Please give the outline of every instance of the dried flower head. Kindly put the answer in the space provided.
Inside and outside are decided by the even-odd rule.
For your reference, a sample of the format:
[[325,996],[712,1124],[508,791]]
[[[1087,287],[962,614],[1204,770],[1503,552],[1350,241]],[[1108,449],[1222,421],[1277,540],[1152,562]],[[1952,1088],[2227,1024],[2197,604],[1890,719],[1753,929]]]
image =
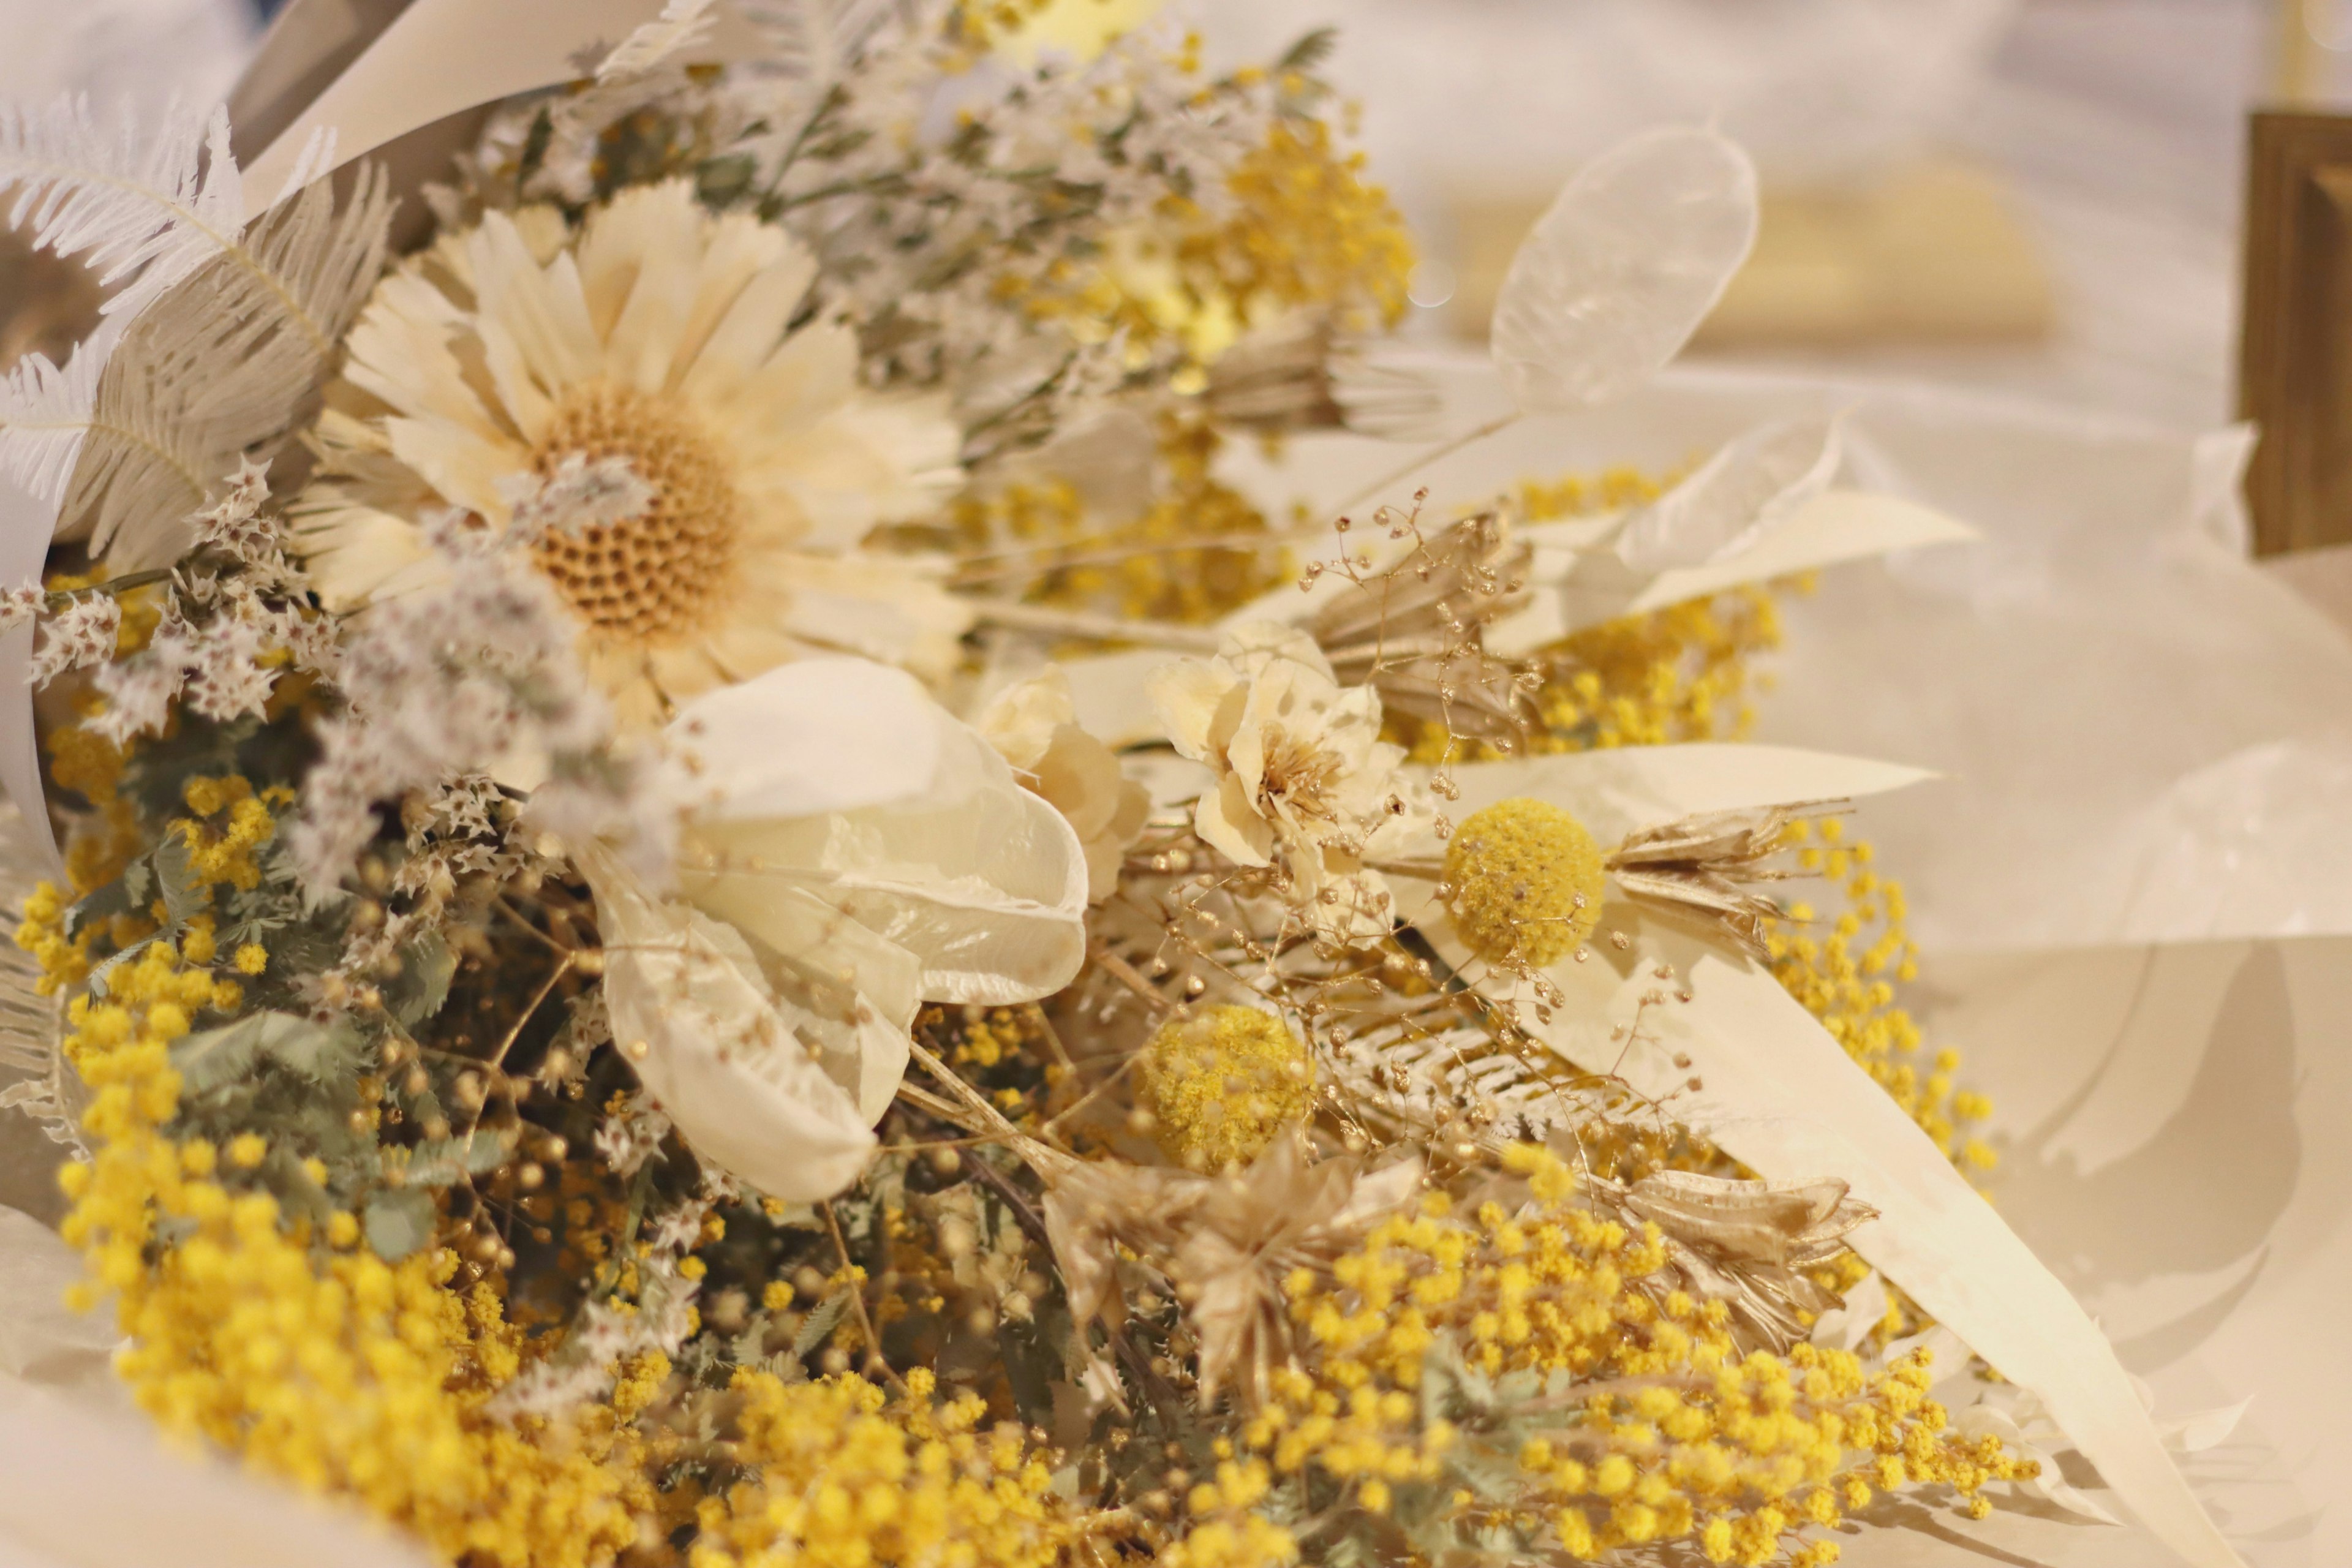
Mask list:
[[1517,967],[1544,968],[1570,953],[1591,935],[1601,915],[1605,882],[1601,855],[1590,833],[1571,813],[1547,802],[1521,796],[1487,806],[1465,820],[1446,846],[1444,876],[1454,928],[1473,951],[1492,963]]
[[1256,1007],[1224,1004],[1172,1018],[1153,1036],[1141,1053],[1141,1098],[1154,1117],[1154,1135],[1168,1155],[1195,1171],[1217,1172],[1250,1163],[1307,1110],[1313,1092],[1313,1064],[1306,1046],[1281,1018]]
[[1277,623],[1255,623],[1237,629],[1213,661],[1179,660],[1155,673],[1150,693],[1177,751],[1213,768],[1217,780],[1195,807],[1195,826],[1203,840],[1241,866],[1273,869],[1276,883],[1317,934],[1339,942],[1357,941],[1389,930],[1392,902],[1384,879],[1366,860],[1403,839],[1430,812],[1419,788],[1399,773],[1402,750],[1380,739],[1382,706],[1370,687],[1342,688],[1311,636]]
[[1113,750],[1075,721],[1075,706],[1066,673],[1057,668],[1001,692],[980,716],[976,727],[1022,776],[1024,784],[1060,812],[1076,833],[1086,851],[1089,903],[1099,904],[1116,891],[1123,854],[1139,837],[1151,807],[1144,786],[1126,777]]
[[571,227],[554,207],[487,213],[476,228],[450,235],[383,281],[350,337],[348,367],[318,432],[322,476],[299,505],[299,543],[331,608],[396,595],[437,574],[420,527],[425,515],[454,505],[503,532],[552,486],[571,491],[626,464],[632,504],[562,527],[534,526],[530,557],[581,628],[589,671],[629,727],[656,724],[673,703],[816,647],[842,649],[938,674],[950,658],[966,618],[919,563],[858,549],[875,525],[926,511],[955,479],[959,432],[940,398],[862,390],[856,333],[836,320],[799,323],[815,263],[784,230],[740,212],[713,217],[684,181],[630,188]]

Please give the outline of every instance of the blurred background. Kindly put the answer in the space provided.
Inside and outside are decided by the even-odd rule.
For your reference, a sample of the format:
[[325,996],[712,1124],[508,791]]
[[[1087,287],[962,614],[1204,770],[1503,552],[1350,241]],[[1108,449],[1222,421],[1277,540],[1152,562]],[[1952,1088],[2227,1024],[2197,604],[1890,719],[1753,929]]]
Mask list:
[[1998,387],[2172,426],[2210,426],[2232,416],[2238,223],[2246,110],[2256,104],[2331,99],[2352,84],[2351,1],[2227,0],[1207,0],[1211,39],[1235,55],[1260,53],[1311,25],[1344,23],[1331,73],[1362,104],[1372,162],[1415,221],[1433,261],[1416,291],[1433,325],[1465,324],[1491,296],[1495,271],[1539,202],[1580,159],[1632,129],[1664,120],[1716,120],[1752,148],[1765,174],[1769,205],[1757,258],[1701,347],[1718,357]]
[[[1358,103],[1372,164],[1413,220],[1427,253],[1410,331],[1431,340],[1478,337],[1504,260],[1541,205],[1582,159],[1633,130],[1664,121],[1717,120],[1753,148],[1766,174],[1769,206],[1757,258],[1701,342],[1702,353],[1744,363],[1909,377],[2006,390],[2175,427],[2209,426],[2232,416],[2237,243],[2245,111],[2255,104],[2352,97],[2352,0],[1171,0],[1205,25],[1214,64],[1268,58],[1311,27],[1342,28],[1326,71]],[[63,85],[148,99],[222,94],[278,0],[0,0],[0,28],[16,45],[0,63],[0,99],[43,96]]]

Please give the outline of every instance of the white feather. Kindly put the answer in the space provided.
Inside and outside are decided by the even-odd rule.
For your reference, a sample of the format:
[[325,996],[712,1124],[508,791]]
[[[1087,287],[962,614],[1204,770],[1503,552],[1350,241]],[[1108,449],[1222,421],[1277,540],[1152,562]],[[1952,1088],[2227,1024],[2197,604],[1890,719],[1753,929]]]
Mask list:
[[121,335],[121,321],[106,321],[58,367],[42,353],[26,353],[0,383],[0,473],[52,509],[59,505],[69,485],[96,405],[101,374]]
[[8,222],[59,255],[81,255],[107,286],[131,281],[103,307],[114,314],[134,315],[162,292],[236,241],[245,216],[241,184],[228,145],[229,128],[225,108],[206,113],[171,104],[152,132],[142,128],[135,116],[100,118],[83,95],[60,99],[46,109],[0,108],[0,185],[15,187]]
[[767,42],[768,63],[782,73],[823,89],[839,79],[868,37],[887,18],[891,9],[888,0],[743,0],[739,8],[745,20],[760,30]]
[[191,540],[186,519],[212,500],[246,455],[267,455],[309,416],[340,341],[382,271],[390,199],[381,171],[363,175],[352,200],[338,212],[331,188],[321,182],[222,246],[134,320],[118,317],[80,347],[62,370],[30,358],[0,388],[0,471],[59,509],[59,537],[88,537],[92,551],[126,571],[160,565],[176,557]]
[[656,18],[638,26],[598,65],[594,78],[600,85],[643,75],[706,38],[715,21],[714,0],[669,0]]

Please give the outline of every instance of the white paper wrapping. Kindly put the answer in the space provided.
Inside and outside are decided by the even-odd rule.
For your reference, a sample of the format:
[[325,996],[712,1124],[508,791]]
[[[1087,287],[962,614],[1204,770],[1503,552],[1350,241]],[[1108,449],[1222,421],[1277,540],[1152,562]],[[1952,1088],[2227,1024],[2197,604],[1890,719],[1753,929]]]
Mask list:
[[108,1363],[113,1342],[110,1310],[78,1316],[62,1307],[62,1291],[80,1275],[80,1259],[54,1235],[16,1210],[0,1208],[0,1568],[426,1568],[429,1557],[381,1526],[235,1470],[227,1464],[172,1450],[113,1380]]
[[[1926,968],[1922,1021],[1931,1045],[1958,1047],[1969,1082],[1990,1093],[2003,1163],[1993,1183],[2000,1212],[2106,1328],[2126,1366],[2151,1382],[2160,1419],[2252,1401],[2230,1438],[2183,1464],[2200,1498],[2256,1568],[2328,1568],[2351,1561],[2352,1356],[2344,1339],[2345,1301],[2352,1297],[2352,1145],[2343,1131],[2352,1096],[2352,940],[2334,937],[1939,956]],[[1843,1562],[1871,1568],[2000,1562],[2059,1568],[2137,1568],[2162,1559],[2139,1532],[2006,1508],[1966,1532],[1970,1549],[1909,1533],[1849,1537]]]

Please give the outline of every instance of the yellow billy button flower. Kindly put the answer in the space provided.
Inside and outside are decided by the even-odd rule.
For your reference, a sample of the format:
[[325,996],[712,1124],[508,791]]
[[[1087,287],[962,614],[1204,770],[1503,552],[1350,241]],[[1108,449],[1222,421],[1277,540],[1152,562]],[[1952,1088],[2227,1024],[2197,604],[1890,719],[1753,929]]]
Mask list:
[[1304,1115],[1312,1099],[1313,1068],[1306,1047],[1279,1017],[1246,1005],[1217,1005],[1172,1018],[1145,1046],[1140,1065],[1143,1099],[1156,1120],[1155,1135],[1165,1152],[1192,1169],[1213,1172],[1251,1163],[1282,1129]]
[[1589,831],[1574,816],[1558,806],[1530,798],[1514,798],[1481,809],[1461,825],[1447,845],[1444,873],[1447,900],[1456,931],[1474,952],[1492,963],[1542,968],[1566,956],[1591,935],[1600,917],[1605,889],[1601,854]]

